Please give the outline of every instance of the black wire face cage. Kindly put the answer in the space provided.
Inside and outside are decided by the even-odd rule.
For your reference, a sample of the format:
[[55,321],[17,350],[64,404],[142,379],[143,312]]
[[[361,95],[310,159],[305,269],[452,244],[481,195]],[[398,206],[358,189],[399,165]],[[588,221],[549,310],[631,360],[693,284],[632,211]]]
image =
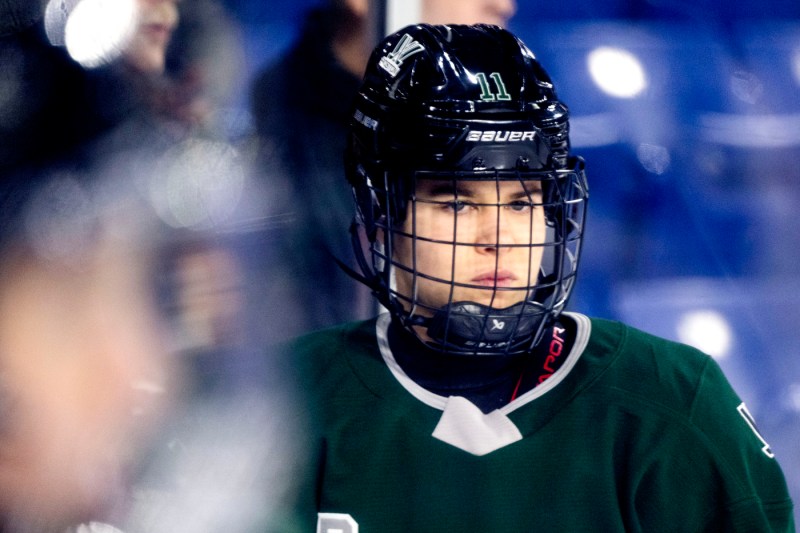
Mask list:
[[363,256],[361,265],[383,305],[410,331],[431,347],[442,352],[482,355],[513,354],[529,350],[566,305],[577,273],[588,193],[582,160],[575,158],[567,169],[547,171],[511,170],[486,170],[450,172],[418,171],[407,176],[383,172],[383,183],[365,182],[379,215],[365,228],[369,237],[369,265]]

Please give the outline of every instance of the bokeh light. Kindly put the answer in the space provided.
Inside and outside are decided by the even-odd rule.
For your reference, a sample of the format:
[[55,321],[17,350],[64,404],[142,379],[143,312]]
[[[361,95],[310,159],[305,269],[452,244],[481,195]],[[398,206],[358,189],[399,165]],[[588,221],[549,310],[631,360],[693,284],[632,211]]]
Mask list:
[[691,345],[717,359],[724,359],[729,355],[733,342],[733,334],[728,320],[719,312],[712,310],[695,310],[684,314],[679,320],[676,328],[678,337],[681,342]]
[[639,161],[646,170],[654,174],[659,175],[663,174],[669,169],[671,161],[671,157],[668,149],[664,146],[646,143],[643,143],[638,146],[636,151]]
[[788,388],[788,398],[789,406],[792,410],[796,412],[800,412],[800,383],[792,383]]
[[743,70],[737,70],[731,76],[729,81],[731,93],[736,96],[739,100],[748,104],[755,104],[759,102],[763,96],[765,91],[762,81],[753,73]]
[[587,65],[592,78],[601,90],[612,96],[619,98],[632,98],[641,94],[647,87],[647,80],[644,68],[639,59],[631,52],[621,48],[601,46],[591,51],[587,57]]
[[791,66],[794,77],[798,85],[800,85],[800,47],[795,49],[792,55],[792,64]]
[[175,147],[165,154],[150,179],[149,188],[150,200],[159,217],[166,223],[175,228],[209,229],[229,221],[236,210],[243,192],[246,175],[239,161],[239,153],[228,143],[197,139],[193,139]]
[[64,43],[73,59],[85,67],[92,68],[106,64],[119,57],[129,40],[136,26],[137,18],[137,8],[135,0],[80,0],[68,15],[64,29]]

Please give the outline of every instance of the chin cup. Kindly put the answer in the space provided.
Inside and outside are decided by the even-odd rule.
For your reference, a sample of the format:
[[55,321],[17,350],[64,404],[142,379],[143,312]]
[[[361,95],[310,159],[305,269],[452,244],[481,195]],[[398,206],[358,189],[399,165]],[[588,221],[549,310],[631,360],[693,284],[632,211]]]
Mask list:
[[502,309],[498,309],[472,302],[459,302],[448,305],[439,310],[428,322],[427,335],[445,351],[455,351],[477,354],[517,353],[530,347],[541,329],[547,315],[546,311],[541,305],[527,301]]

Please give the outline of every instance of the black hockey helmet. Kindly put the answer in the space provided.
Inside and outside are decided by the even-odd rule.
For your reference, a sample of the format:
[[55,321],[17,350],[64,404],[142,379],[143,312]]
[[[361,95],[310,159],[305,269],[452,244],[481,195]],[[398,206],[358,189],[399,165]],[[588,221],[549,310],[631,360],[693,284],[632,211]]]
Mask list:
[[[357,207],[353,247],[366,283],[381,302],[403,326],[437,350],[478,354],[517,353],[529,350],[565,306],[575,280],[588,195],[582,160],[569,154],[568,108],[558,100],[551,80],[530,50],[510,32],[492,25],[448,26],[416,25],[405,28],[383,40],[373,52],[355,103],[345,164]],[[459,181],[463,180],[540,182],[541,198],[536,206],[544,210],[547,229],[546,240],[525,243],[526,248],[543,252],[536,280],[514,290],[521,291],[517,303],[504,308],[456,298],[461,281],[417,270],[416,261],[400,263],[392,253],[398,238],[418,239],[413,229],[402,229],[420,201],[414,193],[421,180]],[[398,269],[417,279],[451,285],[451,299],[438,309],[424,306],[415,288],[410,295],[397,290],[395,278]],[[454,226],[452,238],[436,242],[453,247],[468,245],[457,240]],[[496,286],[484,289],[495,292],[502,290]]]

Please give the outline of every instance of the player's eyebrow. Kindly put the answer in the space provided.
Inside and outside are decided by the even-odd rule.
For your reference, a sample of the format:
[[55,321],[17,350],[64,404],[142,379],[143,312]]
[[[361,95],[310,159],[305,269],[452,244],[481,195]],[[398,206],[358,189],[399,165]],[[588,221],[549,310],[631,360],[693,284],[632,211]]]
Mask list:
[[520,200],[518,199],[528,200],[532,198],[536,198],[541,196],[543,192],[541,185],[537,183],[536,185],[526,185],[521,189],[511,194],[510,198],[514,200]]
[[[469,182],[465,182],[456,180],[450,181],[440,180],[442,181],[431,181],[421,182],[417,190],[417,196],[432,198],[452,198],[471,199],[476,197],[478,193],[471,187]],[[536,182],[534,183],[525,183],[518,189],[508,194],[505,201],[534,201],[542,195],[541,183]]]
[[519,190],[509,195],[509,200],[527,200],[531,197],[536,194],[537,190]]
[[436,197],[442,196],[447,197],[470,198],[474,195],[473,191],[468,187],[465,187],[462,182],[456,181],[441,181],[429,186],[424,186],[417,190],[417,195],[421,194],[425,196]]

